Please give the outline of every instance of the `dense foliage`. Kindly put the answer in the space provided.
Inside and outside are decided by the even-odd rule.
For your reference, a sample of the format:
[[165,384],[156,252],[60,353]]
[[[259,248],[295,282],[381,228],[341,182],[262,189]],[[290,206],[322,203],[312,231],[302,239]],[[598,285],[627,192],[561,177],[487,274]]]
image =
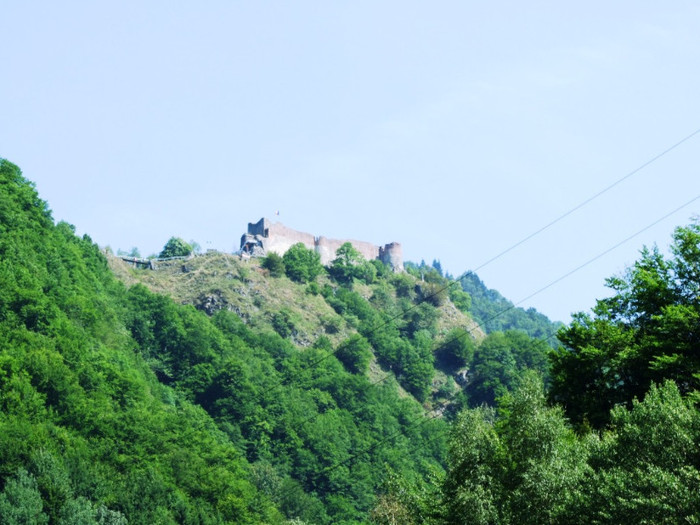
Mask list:
[[248,462],[202,409],[188,401],[183,395],[159,383],[147,365],[146,357],[125,328],[124,320],[130,317],[126,289],[111,276],[104,258],[88,237],[78,238],[69,224],[54,224],[47,207],[15,166],[5,160],[0,163],[0,523],[8,523],[133,523],[250,523],[273,522],[283,519],[273,503],[251,483]]
[[159,255],[160,258],[181,257],[185,257],[191,255],[194,250],[193,246],[182,239],[178,237],[171,237],[167,242]]
[[272,277],[280,277],[285,274],[285,265],[281,256],[274,252],[271,252],[265,256],[262,261],[261,266],[269,271],[269,275]]
[[[542,369],[542,352],[529,340],[503,342],[521,332],[492,333],[476,350],[472,364],[474,377],[465,390],[478,389],[480,379],[498,384],[484,401],[495,402],[495,407],[483,405],[461,411],[452,425],[448,466],[440,497],[402,479],[387,485],[372,514],[376,524],[392,523],[398,516],[403,523],[455,524],[460,523],[592,523],[597,524],[642,523],[700,523],[700,412],[697,407],[700,372],[697,341],[700,264],[700,227],[696,223],[676,230],[669,260],[655,250],[643,250],[641,258],[623,277],[608,280],[617,295],[598,302],[592,317],[580,313],[559,337],[566,346],[552,352],[551,390],[548,397],[542,377],[531,369]],[[489,363],[482,375],[476,369],[479,359],[492,356],[479,364]],[[511,378],[506,370],[524,370]],[[473,391],[470,401],[478,400]]]
[[524,373],[533,370],[541,374],[547,380],[549,376],[548,345],[544,341],[531,338],[519,330],[518,331],[494,332],[488,335],[475,350],[472,359],[468,362],[469,368],[468,382],[464,390],[468,397],[469,405],[475,407],[483,404],[493,406],[498,398],[513,390]]
[[611,427],[601,434],[591,433],[578,437],[569,426],[560,408],[547,406],[541,382],[529,375],[514,393],[503,397],[497,411],[481,408],[465,411],[455,423],[450,444],[450,469],[443,487],[443,505],[435,509],[436,523],[464,523],[467,516],[470,523],[538,524],[545,523],[597,523],[602,524],[637,523],[695,523],[700,517],[700,452],[697,445],[700,441],[700,412],[688,401],[683,399],[675,383],[669,382],[660,387],[652,386],[644,400],[634,402],[630,410],[619,406],[611,412]]
[[477,275],[472,272],[467,272],[458,278],[463,290],[468,293],[471,298],[471,314],[487,332],[514,330],[520,330],[535,338],[546,339],[554,343],[553,336],[562,323],[553,323],[544,315],[538,312],[533,308],[525,309],[514,306],[512,302],[503,297],[498,291],[487,288]]
[[290,247],[285,253],[282,258],[286,274],[289,278],[297,282],[306,283],[314,281],[318,275],[322,273],[323,267],[320,262],[320,256],[313,250],[306,248],[303,243],[297,243]]
[[[54,223],[47,207],[17,168],[4,160],[0,169],[0,509],[1,523],[173,523],[279,523],[296,519],[318,524],[364,522],[389,471],[420,485],[440,471],[445,460],[447,425],[442,419],[426,418],[423,408],[411,397],[401,397],[393,380],[372,381],[366,374],[375,344],[385,352],[385,361],[400,364],[399,378],[425,399],[431,387],[432,361],[430,334],[435,332],[435,313],[428,304],[405,322],[378,329],[376,324],[388,320],[379,304],[398,306],[387,270],[369,301],[348,286],[324,287],[325,296],[361,334],[347,338],[336,350],[324,336],[302,351],[283,336],[294,322],[295,311],[280,309],[268,327],[250,328],[235,314],[223,308],[212,317],[137,285],[127,288],[114,279],[102,254],[88,237],[77,238],[71,225]],[[284,269],[312,269],[299,280],[314,279],[317,261],[304,255],[286,260]]]
[[336,251],[336,258],[332,261],[328,270],[331,276],[338,282],[344,284],[352,284],[353,280],[358,280],[368,284],[373,283],[377,275],[377,268],[370,261],[366,261],[360,252],[354,248],[350,242],[346,242]]
[[305,305],[284,301],[264,314],[265,322],[245,323],[246,316],[220,301],[206,313],[138,285],[128,287],[116,280],[101,252],[87,236],[79,238],[70,224],[54,223],[47,206],[13,164],[0,160],[0,523],[115,525],[163,523],[359,524],[546,523],[700,523],[700,437],[698,335],[700,309],[700,225],[677,229],[669,258],[648,249],[625,276],[608,281],[617,294],[598,303],[591,316],[580,314],[559,334],[564,346],[554,352],[543,339],[532,339],[526,332],[547,336],[551,327],[536,316],[516,317],[480,335],[465,312],[475,308],[483,316],[499,308],[464,291],[438,265],[408,265],[408,272],[395,274],[378,261],[365,261],[349,244],[342,247],[328,270],[321,266],[316,253],[298,244],[281,257],[269,255],[260,266],[238,267],[241,280],[257,271],[269,286],[285,284],[326,309],[312,340],[295,339]]
[[622,276],[608,279],[607,284],[615,293],[612,297],[598,301],[591,315],[581,313],[575,316],[573,323],[558,335],[565,346],[554,356],[552,398],[564,405],[568,416],[577,422],[587,421],[597,427],[606,424],[610,408],[620,405],[629,406],[634,398],[641,398],[653,383],[673,379],[681,391],[686,393],[700,388],[700,224],[696,222],[686,227],[679,228],[674,232],[670,258],[665,256],[656,248],[643,250],[640,259]]

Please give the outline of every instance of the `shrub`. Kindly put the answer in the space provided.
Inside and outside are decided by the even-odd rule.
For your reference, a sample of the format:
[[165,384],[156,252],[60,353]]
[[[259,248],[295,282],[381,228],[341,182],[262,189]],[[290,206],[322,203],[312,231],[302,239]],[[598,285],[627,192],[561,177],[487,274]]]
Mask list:
[[467,313],[471,308],[471,296],[467,293],[458,288],[459,285],[454,282],[451,282],[449,295],[451,300],[456,307],[461,311]]
[[191,245],[180,238],[176,237],[171,237],[165,245],[159,256],[161,258],[165,258],[183,256],[188,256],[194,251]]
[[353,373],[364,373],[367,371],[372,355],[370,344],[365,338],[360,335],[355,334],[342,343],[334,355],[343,363],[347,370]]
[[330,315],[322,318],[322,324],[326,333],[333,334],[338,333],[342,326],[343,322],[341,316]]
[[445,366],[452,368],[460,368],[469,364],[474,356],[475,345],[471,335],[468,331],[461,328],[454,328],[447,335],[444,343],[440,345],[436,355],[437,359]]
[[446,301],[448,297],[448,292],[446,287],[444,284],[435,282],[423,282],[420,286],[421,299],[437,307],[442,306]]
[[412,301],[415,297],[415,281],[407,273],[401,273],[394,276],[392,280],[392,283],[396,290],[397,297],[404,297]]
[[293,334],[296,329],[294,322],[292,321],[290,313],[286,310],[283,310],[273,313],[271,323],[274,329],[281,337],[286,338]]
[[285,268],[286,275],[292,280],[303,283],[314,281],[319,274],[324,270],[320,262],[320,255],[313,250],[306,248],[303,243],[298,243],[289,248],[282,258]]
[[282,277],[285,273],[285,266],[282,257],[274,252],[272,252],[262,259],[262,267],[268,270],[271,277]]

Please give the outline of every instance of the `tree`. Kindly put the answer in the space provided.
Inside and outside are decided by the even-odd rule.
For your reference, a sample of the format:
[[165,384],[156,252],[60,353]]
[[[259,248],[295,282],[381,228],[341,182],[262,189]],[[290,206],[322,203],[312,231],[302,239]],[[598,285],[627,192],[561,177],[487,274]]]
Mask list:
[[198,242],[194,240],[190,240],[189,244],[192,247],[193,253],[197,254],[201,254],[202,250],[201,246]]
[[467,293],[463,291],[458,287],[453,280],[449,285],[449,295],[450,299],[453,303],[460,311],[465,312],[469,312],[471,305],[471,296]]
[[281,310],[272,314],[271,323],[273,328],[280,336],[284,338],[288,337],[294,333],[296,329],[295,325],[292,319],[291,313],[287,308],[282,308]]
[[442,282],[427,281],[420,283],[420,288],[421,300],[429,303],[437,307],[444,305],[447,300],[449,295],[448,290],[448,285]]
[[331,263],[329,270],[330,275],[342,284],[351,284],[354,279],[362,280],[368,284],[372,283],[376,279],[377,273],[377,268],[372,264],[364,259],[361,253],[353,247],[350,242],[345,242],[336,252],[336,257]]
[[270,277],[281,277],[285,272],[285,266],[283,260],[281,256],[274,252],[271,252],[265,256],[262,261],[262,267],[266,269],[270,272]]
[[475,524],[499,523],[501,492],[498,458],[501,454],[502,446],[493,424],[495,416],[493,409],[482,407],[470,410],[466,410],[459,415],[452,428],[449,450],[449,469],[443,488],[443,510],[446,524],[462,524],[468,519]]
[[6,525],[43,524],[48,523],[48,516],[44,513],[41,495],[38,489],[36,480],[25,469],[20,469],[14,478],[9,479],[4,490],[0,495],[0,522]]
[[335,354],[337,358],[341,361],[350,372],[362,374],[368,370],[370,361],[372,356],[371,348],[369,342],[359,334],[355,334],[341,344]]
[[439,346],[436,356],[441,363],[449,368],[460,368],[470,364],[473,358],[475,349],[474,340],[470,332],[461,328],[454,328],[449,332],[445,338],[445,342]]
[[697,496],[700,491],[700,455],[697,444],[700,439],[700,414],[690,401],[683,399],[677,386],[670,380],[660,386],[652,385],[643,401],[633,401],[631,410],[617,406],[611,413],[611,430],[604,433],[602,439],[593,441],[591,464],[597,466],[586,482],[585,508],[576,509],[577,514],[587,516],[589,522],[604,523],[695,523],[700,515],[700,501]]
[[568,415],[576,422],[587,420],[598,428],[604,426],[608,419],[609,409],[619,404],[629,406],[634,398],[642,398],[652,383],[673,379],[684,394],[700,387],[700,223],[695,222],[687,227],[677,228],[674,233],[670,259],[665,258],[657,248],[642,250],[640,259],[621,276],[608,279],[606,284],[616,293],[611,297],[598,301],[592,315],[580,313],[574,316],[572,324],[560,332],[559,339],[565,345],[552,356],[552,371],[553,381],[551,397],[564,405]]
[[571,510],[580,499],[587,468],[587,456],[586,449],[567,425],[560,408],[546,407],[542,380],[535,374],[526,374],[520,386],[512,393],[502,398],[498,412],[482,407],[467,410],[460,414],[455,423],[450,444],[449,470],[443,489],[446,524],[475,523],[529,524],[582,522],[573,517]]
[[179,237],[171,237],[165,245],[158,258],[180,257],[189,256],[193,251],[192,246]]
[[468,386],[469,399],[472,406],[477,406],[481,404],[494,405],[497,398],[503,395],[514,386],[518,373],[516,361],[510,349],[509,342],[504,334],[500,332],[494,332],[485,338],[475,351],[470,374],[472,378]]
[[324,270],[320,262],[320,255],[313,250],[309,249],[302,243],[296,243],[287,250],[282,258],[287,276],[292,280],[303,283],[314,281],[319,274]]

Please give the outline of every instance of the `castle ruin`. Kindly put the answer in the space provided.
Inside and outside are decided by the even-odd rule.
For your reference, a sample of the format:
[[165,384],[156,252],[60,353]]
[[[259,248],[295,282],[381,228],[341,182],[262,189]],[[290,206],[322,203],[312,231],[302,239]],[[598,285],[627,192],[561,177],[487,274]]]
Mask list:
[[363,241],[330,239],[322,236],[318,237],[311,234],[294,230],[285,226],[279,222],[273,223],[266,218],[262,218],[256,223],[249,223],[247,232],[241,237],[240,253],[252,256],[264,256],[268,253],[273,252],[281,256],[294,244],[301,243],[308,248],[316,251],[320,256],[322,265],[329,265],[336,256],[336,250],[348,241],[367,261],[377,259],[390,266],[396,272],[403,270],[403,262],[401,244],[394,242],[387,244],[382,247]]

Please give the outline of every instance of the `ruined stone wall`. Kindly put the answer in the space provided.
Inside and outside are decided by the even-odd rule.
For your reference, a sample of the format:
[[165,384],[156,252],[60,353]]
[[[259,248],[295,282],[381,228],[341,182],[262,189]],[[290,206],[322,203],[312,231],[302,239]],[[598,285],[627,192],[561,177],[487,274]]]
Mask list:
[[331,239],[321,236],[316,240],[316,251],[320,254],[322,264],[327,265],[331,263],[336,257],[336,252],[344,243],[349,242],[357,251],[361,253],[366,260],[378,259],[380,247],[364,241]]
[[337,249],[342,245],[342,241],[331,239],[321,236],[316,241],[315,249],[320,256],[322,265],[329,265],[334,258],[335,260]]
[[265,218],[261,218],[257,223],[248,223],[248,228],[247,233],[252,236],[258,235],[263,237],[267,236],[266,230],[268,229],[270,224],[269,220]]
[[264,249],[268,252],[274,252],[281,256],[293,245],[300,242],[310,249],[315,249],[315,237],[307,233],[297,231],[287,227],[280,223],[269,224],[267,231],[267,237],[263,242]]
[[353,247],[361,253],[366,260],[373,260],[379,258],[379,252],[380,248],[373,244],[367,242],[351,240],[347,242],[350,242],[353,246]]
[[403,263],[402,248],[400,244],[396,242],[391,243],[387,244],[383,247],[379,248],[379,254],[378,258],[384,263],[389,265],[396,271],[403,271]]
[[272,252],[282,255],[293,245],[300,242],[308,248],[316,251],[320,256],[322,265],[329,265],[336,256],[336,252],[344,243],[349,242],[367,260],[379,259],[383,262],[392,266],[396,272],[403,270],[403,263],[401,245],[397,243],[391,243],[382,247],[363,241],[331,239],[322,236],[317,238],[310,234],[291,229],[280,223],[273,223],[264,218],[256,223],[248,223],[248,234],[244,234],[241,240],[241,252],[256,256]]

